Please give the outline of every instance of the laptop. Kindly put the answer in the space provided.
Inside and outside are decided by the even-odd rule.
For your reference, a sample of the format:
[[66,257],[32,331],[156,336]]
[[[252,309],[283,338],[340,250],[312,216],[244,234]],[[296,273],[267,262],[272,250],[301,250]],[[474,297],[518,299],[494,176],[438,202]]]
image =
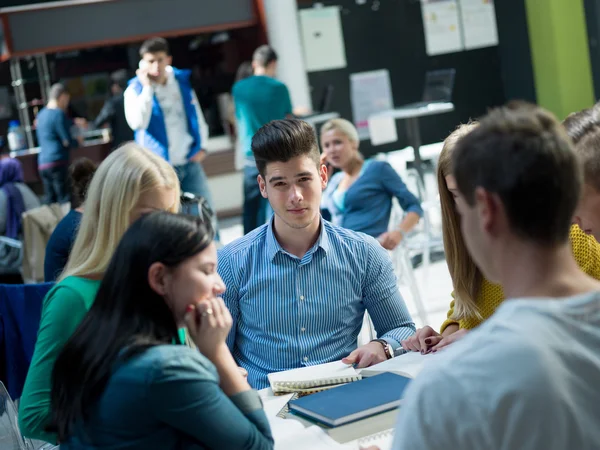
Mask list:
[[328,84],[323,90],[318,106],[318,108],[311,113],[306,115],[299,116],[298,119],[308,119],[319,115],[324,113],[329,112],[331,105],[334,87],[332,84]]
[[452,98],[456,69],[440,69],[442,70],[428,71],[426,72],[424,89],[423,94],[422,101],[400,106],[402,108],[410,109],[415,108],[424,107],[431,104],[451,102]]

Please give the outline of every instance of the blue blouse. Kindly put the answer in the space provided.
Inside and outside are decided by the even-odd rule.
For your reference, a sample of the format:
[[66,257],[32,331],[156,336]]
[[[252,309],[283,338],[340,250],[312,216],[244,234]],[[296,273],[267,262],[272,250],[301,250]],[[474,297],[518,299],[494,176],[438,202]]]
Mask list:
[[362,173],[357,179],[345,192],[343,200],[343,208],[339,208],[340,202],[334,200],[336,191],[344,175],[341,171],[332,176],[324,193],[321,207],[330,213],[333,223],[348,229],[365,233],[376,238],[388,230],[393,198],[397,198],[404,212],[415,212],[420,216],[424,215],[418,198],[410,192],[401,178],[388,162],[372,160],[364,163]]
[[171,450],[229,449],[268,450],[274,448],[270,427],[257,392],[253,390],[227,397],[219,386],[219,379],[215,366],[197,350],[181,345],[159,345],[151,348],[123,363],[114,370],[102,395],[87,419],[66,442],[61,442],[60,450],[146,450],[150,449]]

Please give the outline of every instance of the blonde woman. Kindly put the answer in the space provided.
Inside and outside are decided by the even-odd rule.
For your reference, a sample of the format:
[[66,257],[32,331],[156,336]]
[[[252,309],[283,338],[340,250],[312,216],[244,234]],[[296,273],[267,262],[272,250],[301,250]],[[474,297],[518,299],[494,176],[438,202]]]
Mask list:
[[172,167],[161,158],[133,143],[129,143],[114,151],[99,167],[90,184],[80,227],[67,264],[56,286],[49,292],[44,301],[37,342],[21,399],[19,411],[19,423],[22,434],[28,437],[56,443],[56,435],[46,432],[50,419],[51,375],[54,363],[64,344],[73,333],[93,303],[103,275],[121,238],[131,223],[144,214],[160,210],[178,212],[180,194],[178,178]]
[[[329,210],[334,224],[356,231],[363,232],[379,240],[382,246],[388,250],[393,250],[402,240],[405,234],[412,230],[419,220],[423,213],[419,200],[409,191],[401,178],[388,162],[365,160],[359,150],[359,138],[357,130],[352,123],[344,119],[334,119],[325,123],[321,129],[322,162],[342,170],[332,176],[323,195],[322,208]],[[393,198],[397,198],[406,215],[393,230],[388,230]]]
[[[446,258],[454,289],[447,320],[443,323],[438,334],[430,325],[422,328],[412,337],[402,342],[403,349],[424,353],[435,352],[441,348],[459,339],[470,330],[476,327],[492,315],[505,298],[502,286],[490,282],[484,278],[467,251],[460,229],[460,221],[455,202],[459,195],[451,167],[452,155],[458,141],[477,126],[477,121],[461,126],[446,139],[438,163],[438,185],[441,204],[443,233]],[[583,232],[577,225],[572,225],[570,232],[570,241],[574,257],[582,270],[590,276],[600,280],[600,244],[592,237]]]

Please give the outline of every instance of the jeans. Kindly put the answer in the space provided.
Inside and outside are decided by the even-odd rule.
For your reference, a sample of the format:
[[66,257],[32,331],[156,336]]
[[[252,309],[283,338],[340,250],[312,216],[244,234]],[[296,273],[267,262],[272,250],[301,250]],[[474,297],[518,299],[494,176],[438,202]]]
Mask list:
[[272,216],[272,210],[267,199],[263,198],[260,192],[257,177],[259,173],[256,167],[246,166],[244,169],[244,191],[243,220],[244,234],[248,233],[262,225]]
[[66,165],[41,170],[39,173],[43,184],[45,197],[44,202],[45,204],[58,203],[66,203],[70,201],[70,192],[68,172],[68,166]]
[[[201,164],[196,162],[188,162],[188,163],[174,167],[180,183],[181,193],[187,192],[191,193],[206,200],[213,211],[216,215],[216,210],[208,184],[208,179]],[[218,239],[218,230],[215,230],[217,241]]]

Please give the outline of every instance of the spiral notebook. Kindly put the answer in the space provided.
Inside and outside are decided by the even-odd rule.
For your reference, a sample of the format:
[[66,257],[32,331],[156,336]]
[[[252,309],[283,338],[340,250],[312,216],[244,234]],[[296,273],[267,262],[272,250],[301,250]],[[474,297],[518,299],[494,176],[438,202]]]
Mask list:
[[373,434],[357,440],[359,449],[375,446],[382,450],[391,450],[393,443],[394,433],[394,429],[389,429],[379,433]]
[[339,361],[335,362],[312,366],[280,372],[272,373],[267,376],[274,394],[293,393],[297,392],[303,394],[321,391],[361,379],[360,375],[353,367]]

